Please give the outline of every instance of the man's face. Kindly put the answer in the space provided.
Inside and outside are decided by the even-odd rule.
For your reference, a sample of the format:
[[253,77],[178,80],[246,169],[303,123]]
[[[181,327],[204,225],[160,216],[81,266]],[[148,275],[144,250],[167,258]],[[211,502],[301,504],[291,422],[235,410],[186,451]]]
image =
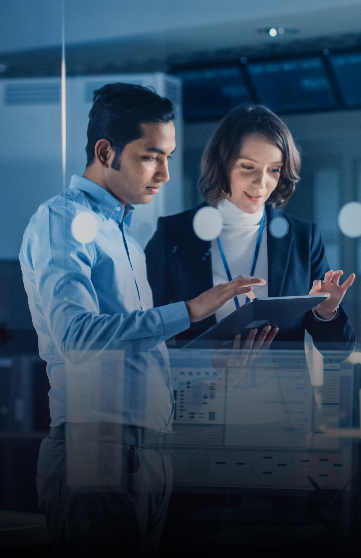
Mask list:
[[121,204],[146,204],[150,202],[153,195],[157,194],[163,183],[169,181],[168,160],[171,154],[175,149],[175,130],[174,125],[171,121],[167,123],[153,123],[141,124],[144,136],[126,145],[119,158],[115,160],[115,152],[111,149],[108,165],[105,170],[103,187],[115,197]]

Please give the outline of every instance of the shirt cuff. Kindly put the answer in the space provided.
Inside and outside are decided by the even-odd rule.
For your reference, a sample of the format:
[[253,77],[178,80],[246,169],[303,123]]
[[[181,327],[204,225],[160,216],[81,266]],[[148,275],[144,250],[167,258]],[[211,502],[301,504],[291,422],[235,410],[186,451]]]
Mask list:
[[186,306],[184,302],[179,302],[170,304],[156,308],[160,315],[163,323],[165,336],[168,339],[182,332],[190,327],[190,323],[188,311]]
[[339,314],[338,306],[335,313],[330,319],[325,319],[318,315],[316,311],[313,308],[312,310],[314,317],[319,321],[325,322],[329,322],[337,318]]

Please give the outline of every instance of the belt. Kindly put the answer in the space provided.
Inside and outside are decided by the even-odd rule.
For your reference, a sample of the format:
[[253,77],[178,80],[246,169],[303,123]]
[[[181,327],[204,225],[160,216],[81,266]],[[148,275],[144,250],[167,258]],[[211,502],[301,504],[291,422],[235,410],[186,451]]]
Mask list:
[[49,437],[54,439],[83,442],[100,442],[117,443],[125,445],[130,445],[147,449],[154,449],[168,453],[172,453],[174,442],[174,432],[158,431],[151,429],[126,425],[115,423],[63,423],[65,424],[50,428]]

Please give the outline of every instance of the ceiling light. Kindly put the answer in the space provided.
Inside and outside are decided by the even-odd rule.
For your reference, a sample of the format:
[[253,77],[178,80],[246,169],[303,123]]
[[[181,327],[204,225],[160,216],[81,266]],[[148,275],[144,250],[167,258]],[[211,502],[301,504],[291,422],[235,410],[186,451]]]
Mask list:
[[284,26],[278,26],[263,28],[258,28],[256,31],[261,34],[267,34],[273,38],[279,35],[290,34],[294,34],[299,33],[299,29],[295,27],[289,27],[282,25]]

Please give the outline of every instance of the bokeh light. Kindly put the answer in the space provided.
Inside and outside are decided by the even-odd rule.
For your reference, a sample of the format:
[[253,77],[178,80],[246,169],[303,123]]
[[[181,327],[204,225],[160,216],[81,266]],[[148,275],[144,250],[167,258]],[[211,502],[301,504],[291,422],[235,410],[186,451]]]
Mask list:
[[356,238],[361,236],[361,203],[357,202],[351,202],[344,205],[341,209],[338,216],[338,224],[341,231],[346,237]]
[[352,351],[354,352],[348,357],[347,361],[352,363],[353,364],[361,364],[361,352],[356,351]]
[[218,237],[222,231],[223,223],[221,215],[217,208],[209,207],[202,207],[196,214],[193,221],[193,227],[196,234],[200,239],[208,241],[212,240]]
[[72,222],[71,227],[71,231],[74,239],[83,244],[89,243],[93,241],[96,237],[98,230],[98,226],[96,217],[92,213],[88,212],[79,212],[75,217]]
[[280,216],[272,219],[269,226],[269,231],[272,236],[279,239],[284,237],[288,233],[289,227],[288,221],[284,218],[284,217]]

